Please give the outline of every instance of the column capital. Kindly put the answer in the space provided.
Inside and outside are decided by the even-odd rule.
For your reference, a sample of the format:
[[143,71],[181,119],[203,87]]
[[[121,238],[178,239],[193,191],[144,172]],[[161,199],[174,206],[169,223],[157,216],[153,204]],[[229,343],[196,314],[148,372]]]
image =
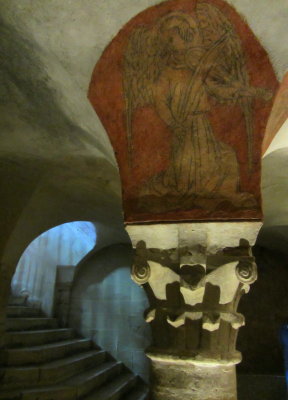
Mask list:
[[135,253],[132,271],[132,279],[138,284],[143,286],[149,299],[150,307],[145,313],[146,321],[152,325],[153,342],[147,354],[150,358],[156,357],[173,358],[193,363],[235,364],[241,362],[241,355],[235,348],[238,329],[246,323],[244,317],[236,311],[242,295],[248,292],[252,283],[257,279],[257,270],[251,247],[255,242],[261,223],[257,221],[253,222],[207,222],[167,224],[129,225],[126,228],[131,238]]

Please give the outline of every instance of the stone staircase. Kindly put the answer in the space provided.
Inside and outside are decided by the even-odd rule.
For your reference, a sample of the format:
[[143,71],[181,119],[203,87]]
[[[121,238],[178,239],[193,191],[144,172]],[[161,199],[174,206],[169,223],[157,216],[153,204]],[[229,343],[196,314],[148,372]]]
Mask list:
[[146,385],[120,362],[116,361],[105,351],[96,347],[91,340],[77,337],[72,329],[59,329],[55,318],[45,318],[39,310],[20,303],[20,299],[14,299],[7,309],[6,344],[1,362],[0,373],[0,400],[74,400],[78,399],[89,400],[148,400],[148,389]]

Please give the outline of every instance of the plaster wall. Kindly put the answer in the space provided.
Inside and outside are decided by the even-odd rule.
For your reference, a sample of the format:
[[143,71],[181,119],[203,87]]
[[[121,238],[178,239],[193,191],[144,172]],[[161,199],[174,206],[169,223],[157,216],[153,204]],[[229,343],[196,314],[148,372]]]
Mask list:
[[84,222],[75,222],[62,225],[54,228],[42,234],[31,243],[25,251],[20,259],[14,276],[12,282],[12,290],[13,294],[17,295],[23,290],[29,291],[29,302],[39,304],[46,315],[52,316],[53,312],[55,284],[57,265],[72,265],[76,266],[81,259],[95,246],[96,238],[96,232],[93,223]]
[[[1,210],[6,210],[1,218],[5,234],[0,245],[4,254],[3,261],[7,266],[9,276],[25,247],[42,232],[56,225],[73,220],[101,220],[112,225],[121,223],[121,194],[118,170],[111,146],[104,130],[87,99],[87,91],[93,69],[104,49],[126,22],[141,11],[158,3],[153,0],[96,0],[68,0],[64,2],[60,0],[21,0],[0,0],[1,19],[1,47],[5,56],[1,64],[0,95],[5,101],[0,104],[1,122],[1,169],[4,195]],[[279,79],[283,77],[288,65],[288,41],[278,39],[285,37],[288,9],[286,0],[273,1],[273,7],[270,0],[229,0],[239,13],[243,15],[269,54]],[[264,189],[263,194],[264,200],[272,194]],[[266,221],[270,218],[270,208],[266,208]],[[6,212],[11,207],[13,211]]]
[[70,311],[70,326],[76,328],[81,335],[92,339],[95,343],[111,353],[116,358],[124,362],[128,367],[147,381],[148,377],[148,362],[143,350],[148,347],[150,340],[150,328],[143,318],[143,312],[149,306],[144,290],[132,281],[130,275],[130,268],[132,261],[131,245],[115,245],[103,249],[96,253],[91,258],[81,265],[75,280],[72,291]]
[[[52,0],[48,2],[43,0],[24,0],[20,2],[16,0],[0,0],[0,6],[1,12],[5,20],[14,25],[18,20],[18,29],[24,32],[28,32],[39,45],[48,51],[52,50],[54,55],[68,72],[74,77],[79,88],[82,92],[86,93],[94,66],[104,49],[121,28],[134,16],[147,8],[162,2],[153,0],[96,0],[66,0],[64,8],[62,0]],[[248,0],[227,0],[234,8],[243,15],[254,32],[260,40],[270,55],[279,79],[281,79],[288,67],[288,46],[286,41],[279,40],[280,37],[284,37],[286,33],[286,24],[288,12],[286,0],[276,0],[271,5],[271,0],[256,0],[252,2]],[[21,20],[21,29],[19,26]]]

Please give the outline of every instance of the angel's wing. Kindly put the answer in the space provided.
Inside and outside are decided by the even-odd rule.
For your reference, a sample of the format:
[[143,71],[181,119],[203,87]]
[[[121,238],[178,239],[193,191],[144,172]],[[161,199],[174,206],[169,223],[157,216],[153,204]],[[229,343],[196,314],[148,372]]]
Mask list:
[[221,62],[229,73],[231,77],[247,87],[249,84],[249,78],[245,62],[245,58],[241,42],[232,24],[226,16],[214,5],[204,2],[198,2],[196,10],[197,19],[204,46],[210,47],[214,43],[221,37],[226,34],[225,46],[221,46]]
[[[240,39],[237,34],[232,24],[226,16],[214,5],[202,1],[197,3],[196,11],[197,19],[204,46],[209,47],[218,40],[222,36],[226,33],[226,38],[224,46],[221,47],[221,64],[226,70],[228,75],[232,81],[237,82],[244,88],[250,87],[249,77],[246,65],[245,57]],[[239,101],[244,115],[246,125],[248,148],[248,155],[249,169],[252,170],[253,164],[253,126],[252,103],[252,99],[246,99]]]
[[130,38],[124,56],[124,73],[123,86],[126,104],[126,112],[127,134],[128,144],[129,162],[131,167],[132,161],[132,154],[133,150],[132,143],[132,115],[134,110],[138,107],[144,106],[153,103],[153,96],[151,86],[158,78],[160,71],[159,60],[160,62],[157,37],[152,29],[145,27],[140,27],[135,29]]

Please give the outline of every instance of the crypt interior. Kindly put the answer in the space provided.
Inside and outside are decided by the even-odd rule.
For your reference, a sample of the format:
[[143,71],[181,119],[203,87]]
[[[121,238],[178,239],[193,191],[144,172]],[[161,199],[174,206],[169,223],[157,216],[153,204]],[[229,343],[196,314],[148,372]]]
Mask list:
[[81,0],[0,0],[0,114],[1,253],[0,272],[0,400],[7,400],[253,400],[283,400],[287,397],[288,363],[288,112],[288,6],[286,0]]

